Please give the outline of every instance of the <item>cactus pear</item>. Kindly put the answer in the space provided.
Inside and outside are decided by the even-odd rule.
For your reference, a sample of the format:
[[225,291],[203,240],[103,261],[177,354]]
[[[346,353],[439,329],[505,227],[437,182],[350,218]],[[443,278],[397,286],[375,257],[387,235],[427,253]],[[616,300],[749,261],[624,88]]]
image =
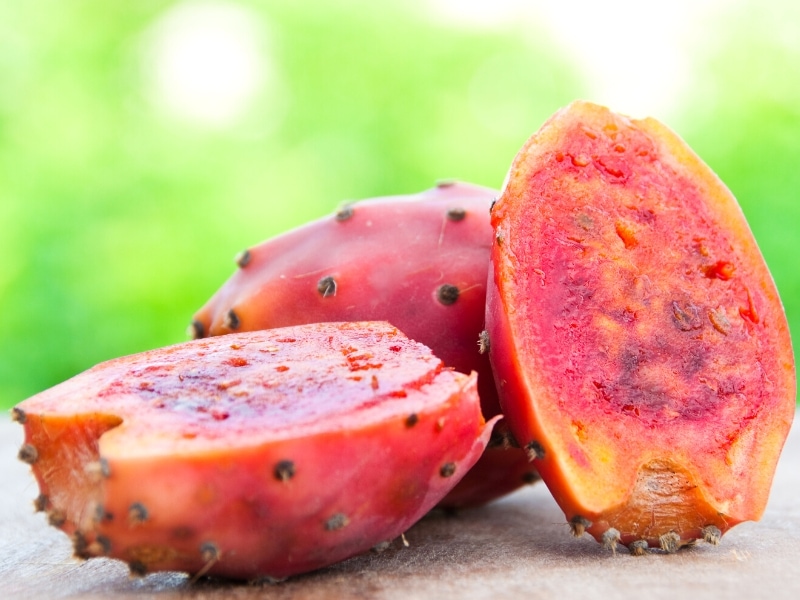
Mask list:
[[743,520],[757,520],[765,508],[773,472],[794,414],[796,387],[791,340],[778,292],[741,210],[729,190],[678,136],[653,119],[633,120],[592,104],[577,101],[554,115],[523,147],[512,165],[491,217],[495,235],[487,303],[487,328],[491,344],[490,355],[507,421],[520,444],[530,449],[536,465],[577,536],[585,531],[610,548],[623,543],[636,555],[651,547],[670,553],[698,538],[716,544],[726,531]]
[[[495,191],[466,183],[448,182],[420,194],[373,199],[346,204],[332,216],[321,219],[271,239],[245,251],[236,258],[239,269],[194,316],[191,333],[198,337],[324,321],[387,320],[411,338],[429,346],[446,364],[465,374],[476,370],[483,412],[487,419],[501,413],[488,356],[480,354],[477,341],[483,328],[491,233],[489,210]],[[525,453],[510,442],[506,427],[502,422],[495,428],[496,438],[475,469],[443,501],[441,506],[452,508],[483,504],[538,478]]]
[[20,457],[31,465],[41,491],[35,505],[46,512],[50,523],[71,536],[77,557],[107,556],[127,561],[133,575],[167,569],[245,579],[280,578],[332,564],[400,535],[435,505],[480,457],[492,430],[481,415],[475,376],[449,370],[421,344],[410,340],[386,322],[317,324],[207,338],[108,361],[19,404],[12,415],[26,430]]

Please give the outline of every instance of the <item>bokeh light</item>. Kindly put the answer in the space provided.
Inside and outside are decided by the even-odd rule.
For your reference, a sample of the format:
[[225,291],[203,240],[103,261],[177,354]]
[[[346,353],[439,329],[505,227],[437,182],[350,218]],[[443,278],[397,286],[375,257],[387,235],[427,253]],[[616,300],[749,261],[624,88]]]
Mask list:
[[230,127],[240,123],[258,100],[263,103],[280,104],[279,92],[280,88],[268,43],[265,19],[260,13],[235,2],[189,0],[169,8],[143,34],[140,44],[143,78],[142,86],[154,106],[173,118],[211,127]]

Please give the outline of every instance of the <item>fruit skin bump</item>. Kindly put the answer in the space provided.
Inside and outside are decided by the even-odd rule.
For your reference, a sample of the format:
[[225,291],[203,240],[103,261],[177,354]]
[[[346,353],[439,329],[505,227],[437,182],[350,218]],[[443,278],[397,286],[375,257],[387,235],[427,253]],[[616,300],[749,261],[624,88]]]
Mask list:
[[738,204],[727,188],[678,136],[654,119],[633,120],[587,102],[576,102],[557,112],[530,138],[515,158],[491,217],[495,234],[487,301],[487,328],[491,344],[490,355],[507,421],[521,446],[533,449],[532,459],[577,536],[585,531],[612,549],[620,542],[639,555],[649,547],[671,552],[699,538],[716,544],[723,533],[742,521],[759,519],[766,504],[775,466],[794,415],[796,391],[794,362],[787,322],[775,285]]
[[41,491],[35,507],[46,512],[49,522],[71,536],[78,558],[105,556],[125,561],[135,576],[166,569],[241,579],[276,580],[332,564],[400,536],[446,494],[479,458],[490,436],[491,426],[481,415],[475,377],[447,369],[425,346],[410,340],[386,322],[316,324],[208,338],[108,361],[19,404],[12,414],[26,430],[22,456],[30,464]]
[[[446,181],[420,194],[379,198],[344,204],[336,213],[270,239],[237,255],[237,270],[194,316],[190,332],[197,337],[326,321],[387,320],[411,338],[429,346],[446,364],[465,374],[476,370],[483,412],[487,419],[501,413],[488,356],[479,353],[478,340],[484,325],[486,286],[492,233],[488,214],[497,191],[466,183]],[[484,504],[539,478],[523,451],[514,445],[502,420],[495,429],[497,436],[479,463],[441,503],[443,508],[459,508]]]

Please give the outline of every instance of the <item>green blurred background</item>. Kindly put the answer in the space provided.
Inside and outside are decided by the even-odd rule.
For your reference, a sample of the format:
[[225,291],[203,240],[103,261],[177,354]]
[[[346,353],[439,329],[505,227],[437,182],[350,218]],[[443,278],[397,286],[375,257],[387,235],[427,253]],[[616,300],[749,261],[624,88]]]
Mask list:
[[800,273],[797,268],[800,222],[800,10],[792,0],[729,2],[677,1],[657,9],[636,1],[578,2],[415,0],[197,1],[33,0],[0,4],[0,406],[7,407],[102,360],[184,340],[189,318],[234,270],[232,258],[240,249],[332,210],[343,200],[419,191],[444,178],[458,178],[498,188],[520,144],[556,109],[577,97],[594,100],[635,116],[654,115],[679,132],[724,180],[738,197],[777,281],[798,346],[800,330]]

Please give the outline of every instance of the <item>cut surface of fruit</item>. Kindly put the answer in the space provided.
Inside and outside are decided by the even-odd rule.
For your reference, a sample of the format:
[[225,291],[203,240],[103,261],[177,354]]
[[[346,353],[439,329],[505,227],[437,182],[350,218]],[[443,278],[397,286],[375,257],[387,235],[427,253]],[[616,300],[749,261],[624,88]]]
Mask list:
[[578,535],[584,531],[612,547],[619,541],[636,551],[649,546],[671,551],[695,539],[718,541],[720,535],[741,521],[759,519],[766,503],[774,470],[794,413],[796,388],[793,356],[787,323],[776,288],[738,204],[726,187],[678,136],[653,119],[633,120],[587,102],[576,102],[555,114],[524,146],[513,163],[492,214],[494,241],[487,305],[487,321],[493,365],[506,418],[521,445],[528,448],[538,470]]
[[246,579],[281,578],[331,564],[399,536],[438,502],[480,457],[492,431],[481,416],[475,377],[449,370],[423,345],[412,341],[386,322],[319,324],[235,334],[194,341],[105,362],[16,406],[14,416],[26,429],[20,458],[31,464],[41,492],[35,507],[46,512],[50,522],[72,537],[77,557],[109,556],[127,562],[134,574],[170,570]]
[[[413,195],[384,197],[344,204],[336,213],[277,236],[242,252],[237,258],[238,269],[195,315],[191,331],[197,337],[326,321],[387,320],[411,338],[428,346],[446,365],[464,373],[477,372],[482,409],[487,420],[501,413],[488,356],[480,353],[477,342],[484,325],[486,285],[492,234],[488,211],[498,192],[463,182],[445,182],[432,189]],[[487,449],[475,471],[468,474],[440,505],[454,509],[481,504],[508,493],[537,477],[523,450],[498,443]],[[501,420],[496,429],[499,435],[506,427]]]

